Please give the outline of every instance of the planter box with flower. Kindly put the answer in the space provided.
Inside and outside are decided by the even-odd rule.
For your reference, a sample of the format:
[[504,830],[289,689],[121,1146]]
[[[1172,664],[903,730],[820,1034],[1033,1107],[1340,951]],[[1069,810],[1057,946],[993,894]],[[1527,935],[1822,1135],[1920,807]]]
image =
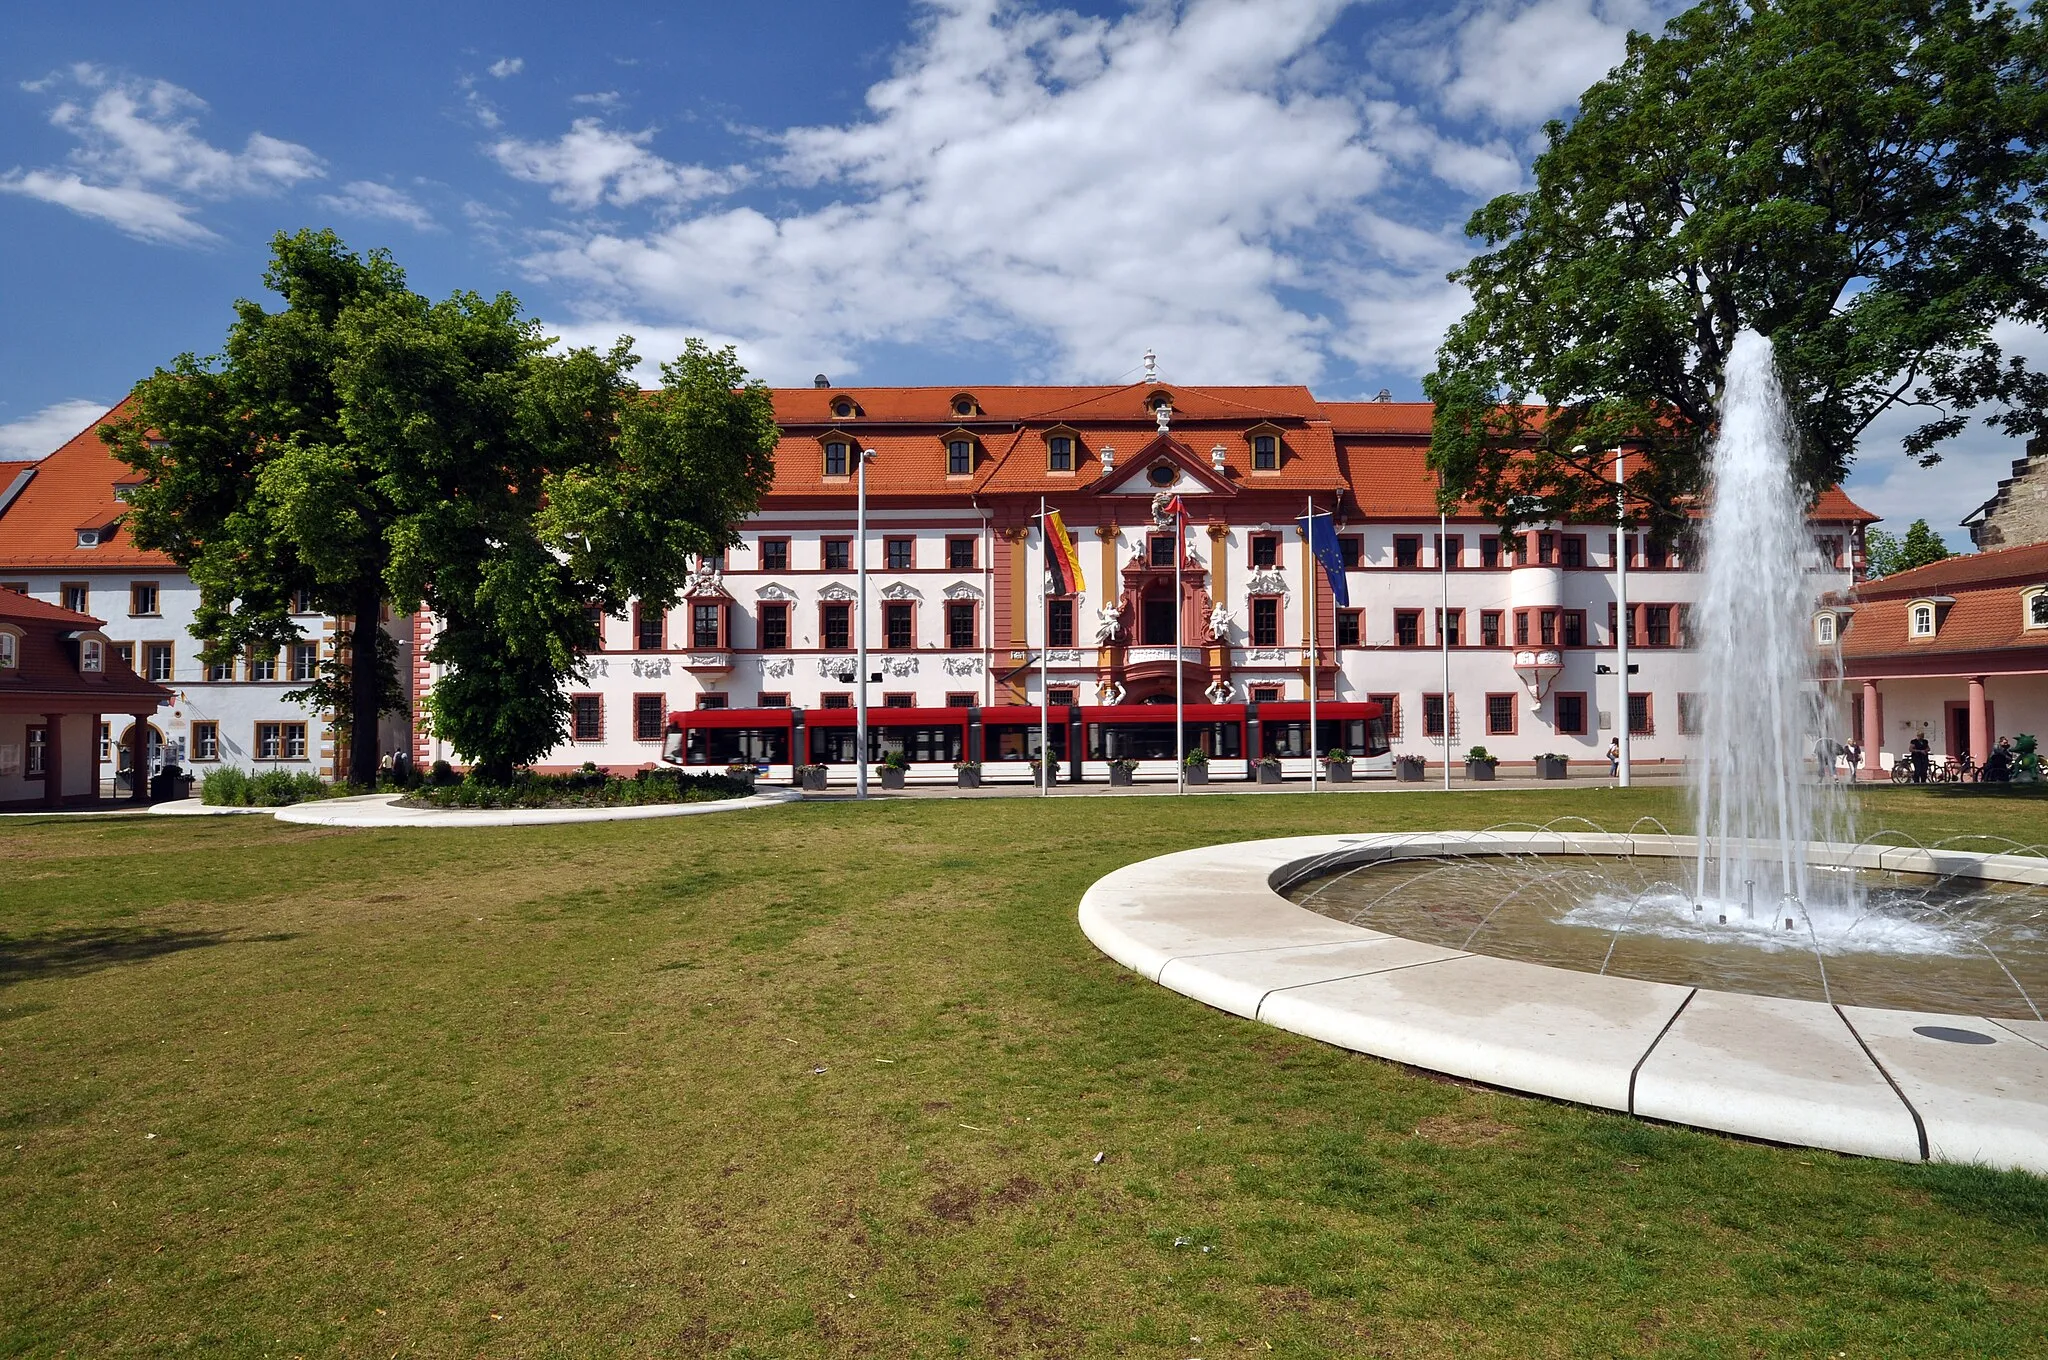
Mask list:
[[725,773],[730,778],[742,782],[750,788],[754,786],[757,776],[757,770],[754,765],[734,760],[726,768]]
[[1426,758],[1418,755],[1400,755],[1395,758],[1395,771],[1398,782],[1421,782],[1426,776]]
[[795,771],[799,785],[804,791],[826,791],[829,772],[829,766],[819,763],[797,765]]
[[1327,778],[1332,782],[1352,782],[1353,772],[1351,756],[1340,748],[1332,748],[1326,755],[1320,758]]
[[1544,753],[1535,758],[1537,772],[1539,777],[1546,780],[1563,780],[1568,778],[1568,757],[1562,754]]
[[877,770],[883,789],[904,789],[909,765],[907,754],[900,750],[884,752],[877,765]]
[[981,763],[969,760],[955,761],[954,767],[956,771],[958,788],[981,788]]
[[1048,786],[1059,783],[1059,765],[1056,758],[1048,766],[1039,757],[1028,760],[1034,787],[1042,783]]
[[1206,752],[1198,748],[1187,752],[1182,761],[1182,773],[1185,783],[1192,785],[1207,785],[1209,773],[1209,758]]
[[1498,758],[1488,753],[1484,746],[1472,746],[1466,756],[1466,775],[1469,780],[1480,782],[1494,782]]
[[1282,765],[1279,757],[1265,756],[1258,759],[1255,764],[1257,782],[1264,784],[1278,784],[1282,782]]
[[1119,758],[1108,761],[1110,784],[1114,786],[1130,786],[1133,782],[1133,775],[1138,762],[1129,758]]

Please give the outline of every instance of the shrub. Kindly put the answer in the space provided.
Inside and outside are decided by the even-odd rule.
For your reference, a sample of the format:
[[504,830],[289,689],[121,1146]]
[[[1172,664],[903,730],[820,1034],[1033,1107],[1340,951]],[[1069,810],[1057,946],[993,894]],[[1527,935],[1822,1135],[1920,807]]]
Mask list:
[[299,802],[323,799],[333,795],[335,790],[311,772],[274,770],[251,774],[236,767],[223,767],[208,774],[202,782],[200,792],[203,803],[213,806],[283,807]]
[[583,769],[564,774],[519,773],[507,784],[485,782],[474,771],[452,785],[423,787],[404,800],[405,805],[447,808],[520,808],[636,806],[720,800],[751,795],[754,783],[719,772],[692,773],[676,769],[640,770],[629,778],[614,776],[589,763]]
[[208,773],[201,782],[200,795],[203,803],[210,806],[245,806],[249,804],[249,776],[238,767],[226,766]]
[[1189,749],[1185,755],[1182,763],[1187,769],[1205,768],[1210,762],[1210,758],[1206,751],[1199,748]]

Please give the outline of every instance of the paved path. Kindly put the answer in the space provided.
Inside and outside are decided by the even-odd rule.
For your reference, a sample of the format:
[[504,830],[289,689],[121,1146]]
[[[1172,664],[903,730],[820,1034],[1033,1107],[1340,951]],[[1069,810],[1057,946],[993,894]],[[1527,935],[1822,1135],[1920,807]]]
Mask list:
[[785,805],[801,800],[794,790],[771,790],[743,798],[709,802],[663,804],[604,808],[464,809],[422,809],[397,806],[398,794],[363,795],[302,803],[274,810],[278,821],[308,825],[357,828],[426,827],[498,827],[640,820],[735,812]]
[[[1290,903],[1274,887],[1311,870],[1399,855],[1566,852],[1690,858],[1693,838],[1506,832],[1302,837],[1226,844],[1151,859],[1116,871],[1092,885],[1079,904],[1080,925],[1098,949],[1148,978],[1221,1010],[1361,1052],[1511,1089],[1749,1137],[1893,1159],[1976,1163],[2048,1174],[2048,1022],[1879,1009],[1731,993],[1546,967],[1417,942],[1337,921]],[[1876,846],[1815,848],[1818,862],[2048,884],[2048,863],[2037,858]]]

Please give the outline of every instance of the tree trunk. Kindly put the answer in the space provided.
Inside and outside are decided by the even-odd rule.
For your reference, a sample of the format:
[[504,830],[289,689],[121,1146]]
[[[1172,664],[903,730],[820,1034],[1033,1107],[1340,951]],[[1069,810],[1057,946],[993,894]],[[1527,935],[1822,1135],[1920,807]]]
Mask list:
[[348,782],[360,788],[375,788],[380,758],[378,731],[382,690],[379,672],[379,634],[382,603],[381,581],[357,586],[350,635],[351,655]]

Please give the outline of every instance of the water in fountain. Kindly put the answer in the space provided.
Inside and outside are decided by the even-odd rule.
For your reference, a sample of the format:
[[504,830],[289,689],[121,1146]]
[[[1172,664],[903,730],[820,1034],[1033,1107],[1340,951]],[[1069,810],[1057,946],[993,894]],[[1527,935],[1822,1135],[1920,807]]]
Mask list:
[[1737,336],[1727,364],[1720,433],[1712,451],[1710,504],[1705,524],[1702,592],[1693,612],[1705,720],[1695,768],[1695,802],[1701,848],[1693,894],[1705,910],[1733,918],[1775,920],[1789,907],[1854,909],[1852,879],[1817,883],[1805,850],[1813,839],[1851,839],[1848,800],[1827,780],[1817,783],[1806,770],[1818,738],[1834,739],[1830,709],[1817,685],[1811,645],[1812,570],[1820,566],[1806,521],[1806,498],[1794,484],[1790,463],[1796,437],[1768,339],[1749,330]]

